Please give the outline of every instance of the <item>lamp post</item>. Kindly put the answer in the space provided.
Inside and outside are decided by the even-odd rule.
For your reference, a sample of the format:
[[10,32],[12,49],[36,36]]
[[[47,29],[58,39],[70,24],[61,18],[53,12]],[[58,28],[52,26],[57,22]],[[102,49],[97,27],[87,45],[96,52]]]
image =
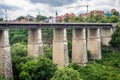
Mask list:
[[7,23],[8,18],[7,14],[7,10],[5,8],[5,19]]

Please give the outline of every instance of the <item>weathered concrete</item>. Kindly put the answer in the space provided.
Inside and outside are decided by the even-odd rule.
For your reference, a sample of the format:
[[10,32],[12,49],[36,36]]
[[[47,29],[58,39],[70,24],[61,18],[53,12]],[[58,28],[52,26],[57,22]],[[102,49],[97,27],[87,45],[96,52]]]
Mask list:
[[89,27],[88,32],[88,33],[87,37],[88,35],[87,40],[87,49],[90,51],[91,55],[91,59],[101,59],[101,45],[100,32],[100,28],[96,28],[92,29],[93,28],[90,29]]
[[28,32],[28,55],[32,55],[38,57],[36,56],[43,55],[43,47],[42,36],[41,29],[30,29]]
[[86,41],[86,35],[85,28],[80,28],[82,29],[73,29],[73,33],[72,42],[72,61],[75,63],[77,63],[81,65],[82,67],[87,61],[87,54]]
[[65,66],[69,64],[68,53],[68,49],[67,40],[67,36],[66,29],[62,29],[64,28],[60,29],[54,29],[53,34],[53,62],[59,66]]
[[101,39],[102,45],[109,46],[110,46],[109,42],[110,42],[112,34],[113,34],[113,32],[112,28],[101,28]]
[[4,77],[8,80],[12,80],[13,78],[12,65],[11,57],[10,48],[9,41],[8,30],[0,30],[0,60],[1,58],[0,63],[0,75],[6,76]]

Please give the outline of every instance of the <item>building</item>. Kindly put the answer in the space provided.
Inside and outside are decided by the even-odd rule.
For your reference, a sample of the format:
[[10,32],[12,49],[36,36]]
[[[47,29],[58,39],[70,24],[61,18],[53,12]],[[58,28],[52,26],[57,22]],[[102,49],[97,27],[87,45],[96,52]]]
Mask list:
[[84,13],[79,15],[86,19],[88,17],[88,13]]
[[103,15],[106,17],[111,17],[112,15],[112,13],[111,12],[107,12]]
[[95,15],[93,16],[102,15],[104,18],[104,11],[98,10],[94,10],[89,13]]
[[62,15],[60,16],[56,16],[56,22],[63,22],[64,20],[64,16]]
[[64,22],[64,20],[67,16],[68,17],[71,19],[77,16],[73,13],[66,13],[66,14],[58,16],[57,14],[56,17],[56,22]]
[[31,16],[32,15],[28,15],[24,17],[29,21],[35,21],[36,20],[35,17]]
[[117,10],[113,8],[111,11],[112,15],[114,12],[119,12]]

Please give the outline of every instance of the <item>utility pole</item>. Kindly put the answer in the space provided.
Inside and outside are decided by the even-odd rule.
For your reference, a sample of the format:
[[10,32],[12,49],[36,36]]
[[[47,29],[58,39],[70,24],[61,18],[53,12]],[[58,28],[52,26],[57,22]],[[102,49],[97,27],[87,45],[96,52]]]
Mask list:
[[84,7],[86,7],[87,13],[86,11],[87,15],[87,22],[88,20],[88,9],[89,5],[87,4],[85,5],[75,6],[71,7],[67,7],[67,9],[72,8]]
[[87,4],[85,5],[76,6],[70,7],[66,7],[67,9],[74,8],[82,7],[86,7],[87,11],[87,15],[88,13],[88,9],[89,5]]

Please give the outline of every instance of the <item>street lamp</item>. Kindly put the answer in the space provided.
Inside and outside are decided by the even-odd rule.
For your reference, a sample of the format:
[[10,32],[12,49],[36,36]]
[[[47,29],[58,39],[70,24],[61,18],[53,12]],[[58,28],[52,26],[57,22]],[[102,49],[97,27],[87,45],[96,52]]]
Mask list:
[[7,23],[8,18],[7,14],[7,10],[5,8],[5,19]]

